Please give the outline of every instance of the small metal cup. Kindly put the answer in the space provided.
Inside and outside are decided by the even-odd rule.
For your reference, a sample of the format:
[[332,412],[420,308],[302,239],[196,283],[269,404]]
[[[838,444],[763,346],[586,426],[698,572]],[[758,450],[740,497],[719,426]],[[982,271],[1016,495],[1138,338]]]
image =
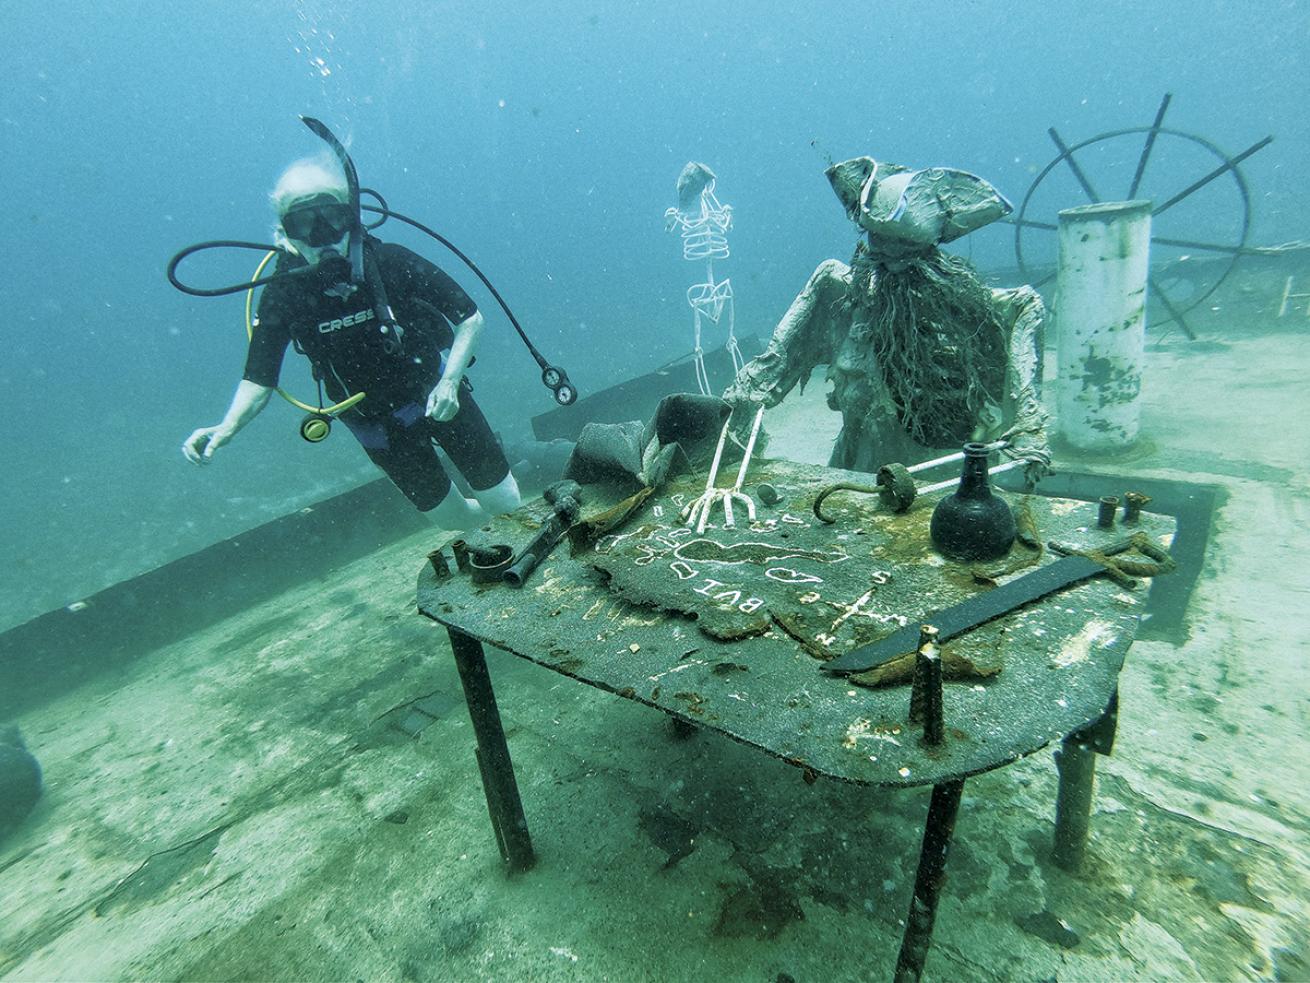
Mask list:
[[454,557],[457,569],[461,572],[467,572],[470,562],[468,545],[464,539],[457,539],[451,543],[451,547]]
[[439,548],[428,553],[428,559],[431,564],[437,579],[442,580],[449,578],[451,574],[450,565],[444,553]]
[[1123,523],[1128,524],[1136,524],[1139,520],[1142,508],[1151,501],[1150,497],[1141,493],[1129,491],[1123,495],[1124,507]]
[[1119,498],[1115,496],[1105,496],[1100,499],[1097,524],[1101,528],[1113,528],[1116,514],[1119,504]]

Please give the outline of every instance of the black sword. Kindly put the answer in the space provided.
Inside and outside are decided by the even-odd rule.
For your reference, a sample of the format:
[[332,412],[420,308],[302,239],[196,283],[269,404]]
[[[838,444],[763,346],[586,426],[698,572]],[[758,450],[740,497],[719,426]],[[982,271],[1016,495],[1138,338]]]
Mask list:
[[1060,589],[1106,571],[1105,563],[1080,555],[1071,555],[996,588],[928,616],[878,641],[853,650],[823,664],[823,671],[842,674],[861,672],[876,668],[917,650],[921,622],[937,627],[939,644]]

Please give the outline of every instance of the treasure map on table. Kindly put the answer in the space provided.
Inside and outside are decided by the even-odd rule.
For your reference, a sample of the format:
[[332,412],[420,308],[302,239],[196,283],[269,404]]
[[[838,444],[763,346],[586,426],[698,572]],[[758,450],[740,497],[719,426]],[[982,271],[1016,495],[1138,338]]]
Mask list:
[[[773,506],[761,505],[754,520],[725,528],[722,519],[700,531],[683,523],[682,512],[696,495],[694,482],[674,481],[621,531],[601,537],[585,560],[608,576],[611,589],[633,604],[688,615],[707,636],[724,643],[771,633],[787,637],[817,660],[830,660],[924,619],[927,614],[965,600],[986,589],[965,566],[945,562],[931,548],[928,531],[929,508],[896,515],[868,506],[851,505],[841,526],[817,524],[809,508],[821,484],[796,483],[797,470],[787,469],[790,486]],[[985,625],[945,646],[943,657],[947,678],[988,677],[1002,671],[1003,625]],[[909,680],[913,659],[904,659],[852,677],[853,681],[872,685]],[[760,462],[754,477],[767,485],[774,476],[770,462]]]

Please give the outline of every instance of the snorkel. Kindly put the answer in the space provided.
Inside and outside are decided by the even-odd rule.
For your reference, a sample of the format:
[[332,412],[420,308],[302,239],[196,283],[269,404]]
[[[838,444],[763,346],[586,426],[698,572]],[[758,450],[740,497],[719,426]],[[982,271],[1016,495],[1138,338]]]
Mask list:
[[328,128],[325,124],[315,118],[301,115],[300,119],[314,134],[327,143],[339,160],[347,182],[348,202],[352,215],[352,225],[349,235],[347,258],[350,266],[351,282],[356,285],[364,283],[364,258],[363,254],[364,230],[361,213],[360,188],[357,171],[345,147]]

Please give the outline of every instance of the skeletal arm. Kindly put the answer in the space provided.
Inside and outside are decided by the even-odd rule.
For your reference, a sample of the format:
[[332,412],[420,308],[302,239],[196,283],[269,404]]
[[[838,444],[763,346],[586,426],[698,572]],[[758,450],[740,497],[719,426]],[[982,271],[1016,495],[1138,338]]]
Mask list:
[[764,352],[745,365],[724,393],[723,398],[734,405],[761,403],[771,407],[782,401],[798,382],[803,383],[816,366],[830,362],[835,353],[834,328],[834,309],[842,301],[850,282],[850,268],[836,260],[827,260],[817,268],[778,324]]
[[1011,445],[1005,452],[1010,458],[1026,461],[1025,471],[1031,481],[1049,471],[1051,458],[1046,427],[1048,416],[1039,398],[1039,332],[1047,312],[1040,295],[1029,286],[1014,289],[993,291],[994,300],[1004,312],[1003,321],[1011,326],[1007,349],[1008,353],[1001,421],[994,435],[1010,441]]

